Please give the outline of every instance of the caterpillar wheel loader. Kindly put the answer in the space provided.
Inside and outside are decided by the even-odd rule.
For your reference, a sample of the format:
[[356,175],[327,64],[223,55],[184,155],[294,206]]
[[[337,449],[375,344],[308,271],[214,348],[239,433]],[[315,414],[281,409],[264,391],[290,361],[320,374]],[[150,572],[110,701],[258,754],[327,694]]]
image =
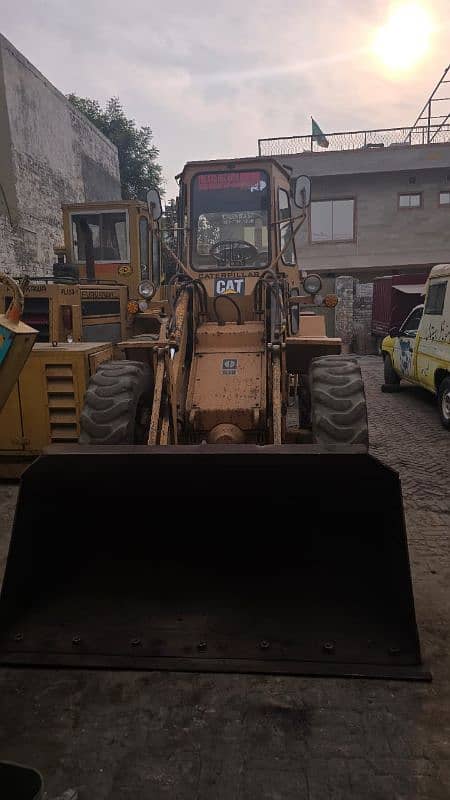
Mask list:
[[[399,475],[369,455],[366,403],[359,366],[353,357],[340,355],[341,340],[327,337],[319,306],[336,304],[333,295],[322,298],[320,276],[303,274],[296,263],[295,235],[307,218],[311,184],[305,176],[291,182],[287,171],[273,159],[253,159],[188,163],[179,178],[177,270],[161,295],[153,286],[148,331],[119,343],[126,358],[102,363],[89,382],[82,415],[79,445],[50,447],[26,472],[22,481],[1,600],[1,661],[7,664],[382,677],[424,679],[414,608]],[[148,201],[154,225],[162,210],[154,191]]]

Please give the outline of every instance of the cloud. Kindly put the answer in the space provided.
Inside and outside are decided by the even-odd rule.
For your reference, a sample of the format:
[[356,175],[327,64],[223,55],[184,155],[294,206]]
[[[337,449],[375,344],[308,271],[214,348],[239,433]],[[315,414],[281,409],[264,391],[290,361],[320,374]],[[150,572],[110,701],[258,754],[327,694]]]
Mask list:
[[28,0],[2,8],[2,32],[64,93],[71,91],[105,102],[112,95],[119,96],[128,115],[152,127],[167,179],[169,197],[175,188],[172,177],[188,160],[256,154],[258,137],[309,134],[311,113],[326,132],[364,128],[390,127],[412,123],[447,63],[446,32],[438,29],[440,21],[446,19],[447,0],[423,0],[438,23],[431,54],[415,73],[403,75],[401,82],[382,72],[369,49],[375,30],[385,20],[391,3],[387,0],[376,0],[362,5],[358,0],[318,0],[300,3],[293,0],[255,0],[249,5],[237,0],[212,4],[209,0],[173,1],[169,6],[144,0],[90,0]]

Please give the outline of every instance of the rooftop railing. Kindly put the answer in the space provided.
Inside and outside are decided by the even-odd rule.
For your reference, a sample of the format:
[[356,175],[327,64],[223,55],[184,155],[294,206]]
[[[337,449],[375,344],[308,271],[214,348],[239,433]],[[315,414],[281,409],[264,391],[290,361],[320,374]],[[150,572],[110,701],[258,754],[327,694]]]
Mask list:
[[[442,124],[396,128],[328,133],[323,134],[329,144],[328,151],[335,151],[364,149],[376,149],[386,147],[430,144],[441,143],[450,143],[450,123]],[[259,156],[275,156],[300,154],[304,152],[325,152],[324,148],[318,145],[317,138],[312,135],[298,136],[258,139]]]

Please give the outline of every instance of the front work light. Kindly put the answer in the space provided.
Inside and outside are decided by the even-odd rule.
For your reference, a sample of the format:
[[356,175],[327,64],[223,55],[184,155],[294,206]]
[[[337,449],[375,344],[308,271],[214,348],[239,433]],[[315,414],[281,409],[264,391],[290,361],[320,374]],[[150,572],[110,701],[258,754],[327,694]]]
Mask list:
[[307,293],[312,295],[317,294],[320,290],[322,286],[322,282],[320,276],[316,274],[309,274],[303,281],[303,285],[304,289]]
[[155,285],[149,280],[144,280],[139,284],[138,288],[138,292],[140,296],[146,299],[151,299],[155,292]]

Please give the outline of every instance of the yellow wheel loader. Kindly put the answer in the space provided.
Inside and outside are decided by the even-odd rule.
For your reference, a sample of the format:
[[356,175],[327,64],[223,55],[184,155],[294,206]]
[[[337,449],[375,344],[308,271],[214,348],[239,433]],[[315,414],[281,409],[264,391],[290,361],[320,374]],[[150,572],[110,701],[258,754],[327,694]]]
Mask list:
[[[414,609],[399,475],[369,455],[365,393],[357,360],[340,354],[340,339],[327,338],[320,305],[334,305],[336,297],[321,297],[321,277],[299,271],[294,236],[306,219],[311,187],[306,177],[291,183],[288,173],[272,158],[188,163],[179,178],[177,271],[164,290],[165,303],[156,292],[147,311],[148,331],[119,343],[125,359],[102,362],[89,383],[82,413],[79,445],[50,447],[26,472],[22,481],[1,601],[1,662],[9,664],[382,677],[424,679]],[[162,211],[155,192],[148,197],[154,227]]]

